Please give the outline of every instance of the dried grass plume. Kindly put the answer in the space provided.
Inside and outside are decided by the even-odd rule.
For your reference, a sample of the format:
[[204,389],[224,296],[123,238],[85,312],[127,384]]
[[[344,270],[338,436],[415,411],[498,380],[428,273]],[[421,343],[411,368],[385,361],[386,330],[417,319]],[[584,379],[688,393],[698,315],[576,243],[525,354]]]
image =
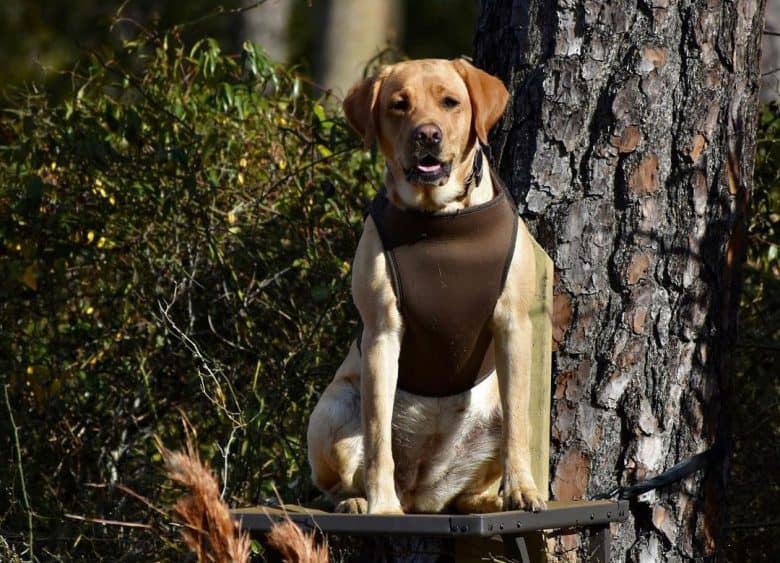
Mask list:
[[[220,493],[217,481],[213,473],[201,460],[192,442],[188,441],[184,451],[170,451],[158,442],[158,447],[163,457],[165,468],[169,478],[189,489],[189,493],[180,499],[172,508],[173,515],[184,525],[181,533],[186,544],[196,555],[199,563],[249,563],[251,548],[249,534],[240,531]],[[274,525],[268,536],[269,545],[280,553],[286,563],[329,563],[327,539],[318,547],[312,534],[302,532],[288,517],[284,522]]]
[[219,488],[215,477],[210,469],[202,463],[192,443],[188,441],[185,451],[171,451],[159,445],[169,478],[189,489],[189,493],[183,497],[174,505],[172,512],[184,525],[181,533],[186,544],[196,555],[199,563],[249,563],[251,548],[249,535],[239,530],[219,492]]
[[280,553],[286,563],[329,563],[327,539],[318,547],[312,534],[304,532],[288,518],[284,521],[273,526],[267,537],[270,545]]

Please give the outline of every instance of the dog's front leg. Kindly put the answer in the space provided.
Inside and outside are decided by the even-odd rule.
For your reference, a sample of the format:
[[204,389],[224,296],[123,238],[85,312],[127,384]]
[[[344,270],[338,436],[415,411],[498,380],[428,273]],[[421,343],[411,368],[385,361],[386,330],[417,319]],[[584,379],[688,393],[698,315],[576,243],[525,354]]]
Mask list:
[[523,509],[537,511],[545,509],[545,503],[534,482],[530,467],[529,422],[529,403],[531,368],[531,320],[525,311],[520,314],[503,315],[495,334],[496,350],[496,364],[503,415],[502,444],[503,474],[502,480],[503,498],[503,506],[504,510]]
[[361,368],[361,409],[364,452],[364,481],[369,513],[403,513],[395,490],[392,445],[392,418],[398,373],[398,363],[403,327],[381,242],[371,217],[365,222],[364,233],[359,242],[353,266],[352,290],[353,298],[363,321]]
[[390,514],[403,512],[395,490],[394,475],[394,462],[392,452],[392,416],[397,379],[401,337],[399,331],[392,330],[380,332],[364,329],[363,334],[364,353],[362,359],[361,389],[362,403],[362,419],[365,461],[365,482],[369,514]]

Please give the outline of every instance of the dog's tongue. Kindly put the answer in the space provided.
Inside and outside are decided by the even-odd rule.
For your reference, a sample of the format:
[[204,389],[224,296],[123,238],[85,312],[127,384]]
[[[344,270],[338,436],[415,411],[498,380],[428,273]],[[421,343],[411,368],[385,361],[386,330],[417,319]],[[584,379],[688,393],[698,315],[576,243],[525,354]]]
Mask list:
[[431,164],[427,165],[421,163],[417,163],[417,169],[424,173],[428,173],[437,172],[441,167],[440,163]]

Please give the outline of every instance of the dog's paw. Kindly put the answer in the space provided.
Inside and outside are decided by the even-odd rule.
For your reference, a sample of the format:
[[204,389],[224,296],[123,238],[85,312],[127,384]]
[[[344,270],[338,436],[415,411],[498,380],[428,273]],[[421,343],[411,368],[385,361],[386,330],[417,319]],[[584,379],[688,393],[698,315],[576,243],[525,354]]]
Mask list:
[[469,494],[463,494],[455,499],[453,505],[456,510],[461,513],[482,513],[501,512],[503,509],[503,498],[494,492],[489,493]]
[[335,512],[349,514],[366,514],[368,511],[368,503],[365,497],[352,497],[343,500],[338,503],[335,508]]
[[404,514],[403,510],[397,500],[394,502],[382,502],[374,504],[369,507],[369,514],[394,515],[400,515]]
[[511,484],[506,479],[503,486],[503,510],[525,510],[534,512],[538,512],[546,509],[546,503],[536,487],[531,483]]

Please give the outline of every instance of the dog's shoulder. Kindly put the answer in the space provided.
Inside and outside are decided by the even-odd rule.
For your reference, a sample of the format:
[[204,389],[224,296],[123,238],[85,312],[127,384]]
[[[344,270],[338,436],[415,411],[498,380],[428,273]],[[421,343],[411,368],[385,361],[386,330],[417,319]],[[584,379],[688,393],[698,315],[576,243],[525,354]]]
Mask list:
[[534,298],[536,283],[536,271],[532,236],[521,218],[517,223],[517,231],[516,240],[504,287],[496,305],[493,317],[495,322],[501,322],[519,314],[528,314]]
[[401,319],[383,246],[378,230],[371,216],[369,214],[365,219],[363,231],[358,244],[352,267],[352,294],[354,302],[366,327],[397,329],[401,327]]

